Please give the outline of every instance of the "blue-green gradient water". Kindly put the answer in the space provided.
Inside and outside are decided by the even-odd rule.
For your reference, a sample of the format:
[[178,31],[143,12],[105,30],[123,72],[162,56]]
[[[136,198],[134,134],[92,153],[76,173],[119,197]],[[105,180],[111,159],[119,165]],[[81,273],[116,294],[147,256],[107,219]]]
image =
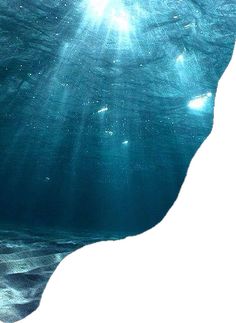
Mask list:
[[[50,249],[50,258],[58,252],[58,232],[66,232],[67,240],[79,239],[82,232],[89,232],[90,240],[98,233],[100,240],[107,237],[114,238],[143,231],[158,223],[165,215],[177,197],[191,159],[212,128],[214,99],[217,83],[231,58],[236,32],[236,0],[193,0],[138,1],[120,0],[1,0],[0,5],[0,223],[0,237],[1,243],[0,258],[3,277],[9,276],[7,263],[14,255],[16,249],[6,249],[9,231],[9,243],[14,245],[16,238],[19,248],[26,246],[24,231],[30,230],[30,240],[37,236],[38,229],[43,233],[43,247],[37,246],[35,253],[44,254],[45,246],[53,239],[55,243]],[[2,315],[10,320],[29,314],[36,305],[26,308],[24,304],[33,303],[34,295],[21,298],[24,289],[16,287],[31,268],[33,247],[30,242],[25,252],[18,257],[26,264],[26,270],[1,286],[0,295]],[[6,288],[16,288],[14,305],[7,302]],[[63,250],[63,255],[76,249],[69,243]],[[18,310],[13,308],[19,299]],[[37,261],[37,269],[42,265]]]

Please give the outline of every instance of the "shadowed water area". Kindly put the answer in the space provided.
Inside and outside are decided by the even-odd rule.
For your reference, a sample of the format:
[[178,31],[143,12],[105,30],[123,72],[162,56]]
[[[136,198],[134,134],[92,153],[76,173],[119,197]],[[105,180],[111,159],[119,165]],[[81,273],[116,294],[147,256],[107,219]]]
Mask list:
[[0,223],[0,272],[2,276],[0,290],[0,318],[10,322],[25,316],[36,308],[43,289],[50,275],[63,257],[84,244],[105,239],[114,239],[146,230],[159,222],[165,215],[177,197],[191,159],[212,128],[214,98],[218,81],[231,58],[236,32],[236,1],[167,0],[163,1],[93,0],[82,1],[62,0],[1,0],[0,5]]

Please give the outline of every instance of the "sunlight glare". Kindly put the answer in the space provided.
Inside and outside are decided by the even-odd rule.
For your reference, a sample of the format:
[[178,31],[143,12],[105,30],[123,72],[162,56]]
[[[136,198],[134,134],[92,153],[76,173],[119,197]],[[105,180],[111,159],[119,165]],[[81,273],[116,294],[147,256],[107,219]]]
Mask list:
[[120,10],[119,13],[117,10],[113,9],[111,14],[110,19],[111,23],[114,28],[119,30],[120,31],[128,32],[130,28],[129,23],[129,19],[128,15],[124,10]]
[[188,102],[188,106],[190,109],[199,110],[203,109],[206,104],[207,104],[208,100],[212,95],[212,93],[211,92],[207,92],[209,93],[199,96],[198,96],[194,98]]
[[109,0],[90,0],[89,3],[89,8],[92,13],[93,16],[98,19],[102,18],[105,13],[106,10],[108,5]]
[[183,63],[184,61],[184,56],[185,55],[181,54],[176,58],[176,62],[179,63]]
[[111,29],[115,30],[119,32],[124,32],[128,33],[130,30],[130,18],[128,12],[125,10],[123,5],[121,1],[107,0],[89,0],[88,7],[88,13],[90,17],[98,23],[105,22],[106,22],[108,28]]

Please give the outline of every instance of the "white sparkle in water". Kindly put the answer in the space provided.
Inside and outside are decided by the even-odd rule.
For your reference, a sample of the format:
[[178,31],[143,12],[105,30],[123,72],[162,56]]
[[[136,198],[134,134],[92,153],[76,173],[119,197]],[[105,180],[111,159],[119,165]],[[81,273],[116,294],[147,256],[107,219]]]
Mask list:
[[185,55],[181,54],[176,58],[176,62],[179,63],[183,63],[184,61],[184,56]]
[[207,103],[209,98],[212,97],[212,93],[210,92],[207,93],[200,96],[198,96],[194,98],[188,102],[188,106],[190,109],[199,110],[203,109],[204,107]]
[[107,110],[108,112],[108,107],[106,106],[97,111],[99,114],[102,113],[106,112]]
[[111,131],[105,131],[106,134],[110,136],[113,136],[113,132]]
[[128,145],[129,141],[127,140],[126,140],[122,142],[122,145]]

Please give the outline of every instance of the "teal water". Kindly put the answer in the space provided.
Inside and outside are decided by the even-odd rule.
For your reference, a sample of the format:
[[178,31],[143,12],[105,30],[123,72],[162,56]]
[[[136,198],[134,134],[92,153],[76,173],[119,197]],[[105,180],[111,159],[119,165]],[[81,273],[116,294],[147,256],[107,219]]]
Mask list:
[[[2,244],[0,271],[4,278],[0,292],[2,305],[2,316],[11,318],[15,315],[24,316],[37,306],[40,294],[53,269],[63,255],[80,246],[80,232],[90,232],[90,240],[99,233],[104,239],[108,232],[115,232],[119,236],[139,233],[157,224],[165,215],[176,199],[191,160],[195,153],[212,129],[214,100],[217,84],[231,57],[235,40],[236,28],[236,5],[234,0],[176,1],[80,0],[1,0],[0,7],[0,185],[0,229]],[[44,284],[36,288],[38,271],[33,277],[26,273],[10,272],[11,259],[20,256],[19,268],[27,266],[28,260],[39,254],[36,266],[42,268],[49,242],[50,255],[53,265],[50,270],[40,272]],[[72,241],[70,247],[60,248],[60,239],[55,233],[67,231],[66,241]],[[26,280],[33,289],[24,297],[24,287],[16,287]],[[36,231],[44,232],[47,237],[42,245]],[[29,230],[29,240],[25,235],[25,230]],[[9,301],[12,292],[14,301]],[[16,295],[20,298],[17,306]]]

